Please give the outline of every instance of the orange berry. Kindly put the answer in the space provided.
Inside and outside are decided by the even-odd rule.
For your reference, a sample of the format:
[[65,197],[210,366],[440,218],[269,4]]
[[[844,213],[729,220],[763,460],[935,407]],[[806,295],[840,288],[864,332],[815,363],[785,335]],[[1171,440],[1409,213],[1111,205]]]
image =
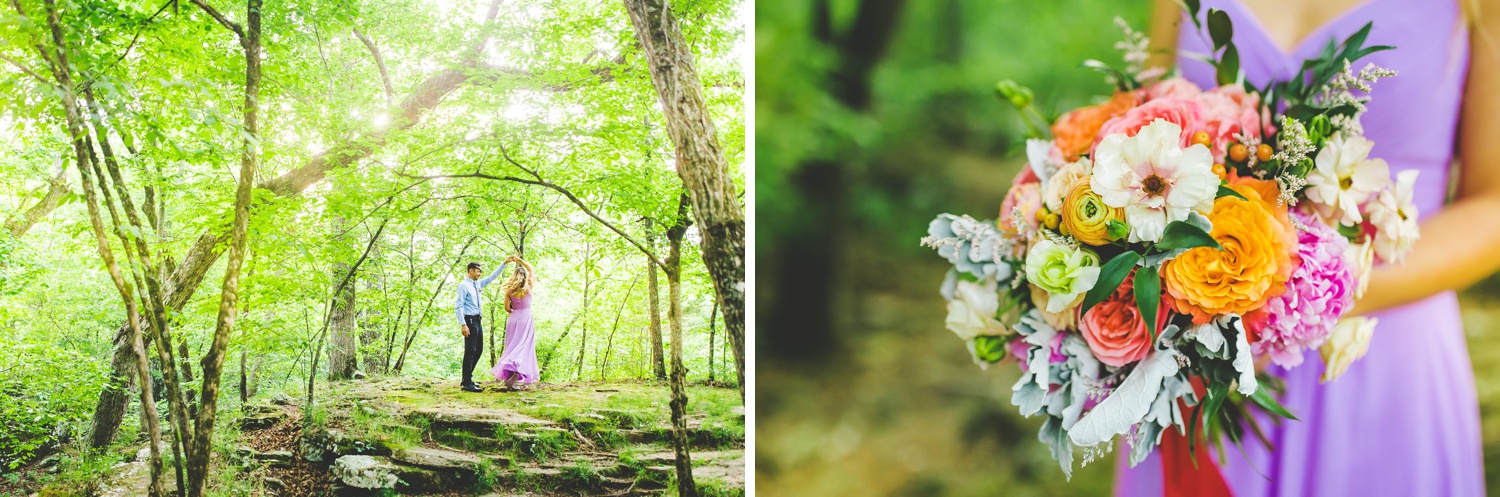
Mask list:
[[1200,131],[1195,133],[1192,137],[1191,144],[1200,144],[1206,147],[1210,146],[1210,142],[1211,138],[1209,134],[1203,131]]
[[1227,179],[1227,171],[1224,164],[1215,163],[1212,168],[1213,172],[1217,176],[1222,180]]
[[1230,159],[1237,162],[1243,162],[1248,158],[1249,150],[1245,145],[1236,143],[1229,148],[1228,154]]
[[1260,144],[1256,150],[1256,156],[1258,161],[1263,162],[1270,160],[1270,159],[1273,154],[1272,148],[1268,145],[1264,144]]

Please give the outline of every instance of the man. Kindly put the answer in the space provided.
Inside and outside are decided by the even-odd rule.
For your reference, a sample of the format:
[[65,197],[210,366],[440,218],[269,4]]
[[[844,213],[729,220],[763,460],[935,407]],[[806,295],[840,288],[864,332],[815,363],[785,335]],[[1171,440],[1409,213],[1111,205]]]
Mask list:
[[455,306],[456,316],[461,326],[461,332],[465,339],[464,353],[462,365],[462,375],[461,390],[471,392],[483,392],[473,381],[472,374],[483,352],[483,333],[481,319],[481,290],[497,278],[511,259],[508,260],[486,277],[481,278],[481,265],[476,262],[467,263],[467,276],[461,279],[458,285]]

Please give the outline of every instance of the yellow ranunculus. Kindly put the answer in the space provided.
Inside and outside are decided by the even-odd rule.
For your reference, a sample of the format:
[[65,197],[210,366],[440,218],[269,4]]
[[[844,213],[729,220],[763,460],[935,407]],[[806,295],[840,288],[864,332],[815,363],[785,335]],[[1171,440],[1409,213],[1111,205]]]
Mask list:
[[1247,180],[1230,186],[1247,199],[1228,196],[1218,198],[1209,217],[1213,225],[1211,234],[1222,246],[1223,250],[1206,247],[1192,249],[1165,263],[1162,268],[1162,278],[1171,304],[1178,312],[1192,315],[1195,324],[1203,324],[1216,315],[1234,313],[1242,316],[1263,306],[1269,299],[1279,295],[1285,290],[1285,283],[1299,262],[1292,257],[1298,243],[1295,233],[1284,220],[1285,212],[1261,197],[1260,189]]
[[1074,186],[1064,199],[1061,210],[1061,223],[1060,230],[1063,234],[1072,236],[1082,243],[1095,246],[1108,244],[1111,240],[1108,229],[1109,221],[1118,221],[1123,223],[1125,218],[1123,209],[1107,206],[1099,196],[1092,191],[1090,181],[1085,179]]

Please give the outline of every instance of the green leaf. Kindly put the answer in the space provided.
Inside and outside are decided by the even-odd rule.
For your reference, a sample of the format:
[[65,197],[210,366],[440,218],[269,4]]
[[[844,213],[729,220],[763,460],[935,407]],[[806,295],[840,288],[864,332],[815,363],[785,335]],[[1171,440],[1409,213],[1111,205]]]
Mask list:
[[1353,239],[1359,237],[1362,233],[1362,229],[1358,226],[1351,226],[1342,224],[1338,224],[1337,229],[1338,233],[1348,238]]
[[1086,313],[1093,307],[1109,297],[1120,285],[1132,269],[1142,259],[1142,255],[1133,251],[1126,251],[1113,258],[1102,267],[1098,279],[1095,284],[1086,294],[1080,314]]
[[1237,50],[1233,44],[1229,44],[1226,48],[1217,67],[1217,82],[1221,85],[1233,84],[1237,81],[1240,68],[1240,62]]
[[1164,251],[1176,249],[1186,249],[1200,247],[1211,247],[1217,249],[1223,248],[1211,235],[1199,227],[1184,221],[1174,221],[1167,225],[1160,240],[1155,245],[1156,249]]
[[1224,47],[1230,44],[1232,40],[1233,30],[1232,23],[1228,15],[1225,11],[1216,9],[1209,9],[1207,19],[1208,29],[1216,50]]
[[1212,384],[1207,388],[1202,417],[1206,426],[1216,426],[1218,421],[1216,417],[1220,408],[1227,397],[1229,387],[1228,383],[1221,382]]
[[1288,419],[1299,420],[1283,406],[1269,393],[1269,389],[1262,387],[1257,389],[1249,398],[1270,413]]
[[1151,339],[1154,344],[1157,332],[1157,313],[1160,301],[1160,275],[1154,270],[1149,267],[1144,270],[1137,271],[1134,282],[1134,297],[1142,319],[1146,321]]
[[1107,225],[1108,235],[1115,240],[1121,240],[1127,238],[1129,231],[1129,227],[1123,222],[1116,220],[1108,220]]
[[1216,195],[1216,198],[1220,198],[1228,196],[1232,196],[1244,200],[1248,200],[1247,198],[1235,190],[1225,185],[1221,184]]

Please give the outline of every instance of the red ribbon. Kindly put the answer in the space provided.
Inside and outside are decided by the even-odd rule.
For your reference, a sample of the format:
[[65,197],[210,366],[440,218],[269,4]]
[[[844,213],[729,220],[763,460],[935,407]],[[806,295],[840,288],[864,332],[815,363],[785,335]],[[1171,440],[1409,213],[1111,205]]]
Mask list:
[[[1160,444],[1164,484],[1164,497],[1233,497],[1217,465],[1209,455],[1209,444],[1200,438],[1195,457],[1190,451],[1187,437],[1175,429],[1168,427],[1165,432],[1163,442]],[[1200,380],[1194,379],[1192,383],[1198,398],[1204,398],[1205,389]],[[1190,412],[1183,403],[1178,404],[1186,412]],[[1203,425],[1201,421],[1197,426],[1200,430]]]

